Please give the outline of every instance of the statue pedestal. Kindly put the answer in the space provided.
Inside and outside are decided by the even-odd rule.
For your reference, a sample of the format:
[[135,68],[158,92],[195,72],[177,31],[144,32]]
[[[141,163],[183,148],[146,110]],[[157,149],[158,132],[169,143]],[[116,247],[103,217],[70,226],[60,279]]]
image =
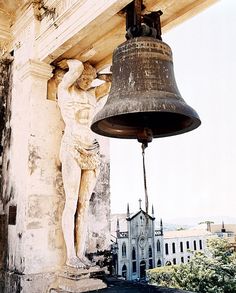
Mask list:
[[72,293],[87,292],[102,289],[108,287],[101,279],[106,272],[98,267],[94,267],[87,269],[78,269],[66,266],[59,271],[57,276],[57,280],[54,284],[50,286],[49,293]]

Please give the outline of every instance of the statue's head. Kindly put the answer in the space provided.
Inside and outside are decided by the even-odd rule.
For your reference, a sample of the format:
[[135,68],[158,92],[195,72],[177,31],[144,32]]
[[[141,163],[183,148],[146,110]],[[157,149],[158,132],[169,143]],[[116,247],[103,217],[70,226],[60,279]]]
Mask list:
[[54,73],[54,76],[53,77],[57,85],[60,83],[65,73],[65,71],[61,69],[56,69]]
[[82,65],[84,65],[84,69],[81,75],[78,79],[75,85],[83,90],[88,90],[90,88],[93,81],[96,77],[97,76],[96,71],[96,69],[88,62],[86,62]]

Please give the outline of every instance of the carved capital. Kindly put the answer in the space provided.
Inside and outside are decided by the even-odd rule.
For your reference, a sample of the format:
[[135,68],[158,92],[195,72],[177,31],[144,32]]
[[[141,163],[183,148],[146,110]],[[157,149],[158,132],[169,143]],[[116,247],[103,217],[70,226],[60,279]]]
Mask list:
[[43,79],[49,80],[52,76],[52,72],[53,68],[52,66],[43,62],[36,60],[29,59],[21,68],[19,71],[20,75],[20,80],[22,81],[27,78],[31,76],[38,78]]

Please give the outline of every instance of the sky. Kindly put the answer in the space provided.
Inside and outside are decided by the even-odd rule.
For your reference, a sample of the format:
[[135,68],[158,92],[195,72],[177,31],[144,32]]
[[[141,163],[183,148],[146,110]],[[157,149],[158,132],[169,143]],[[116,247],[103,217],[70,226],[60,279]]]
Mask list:
[[[199,217],[205,220],[215,217],[223,219],[227,216],[236,218],[236,83],[236,0],[221,0],[199,14],[172,29],[163,35],[163,41],[170,45],[173,52],[175,76],[179,90],[186,103],[195,109],[201,118],[202,125],[194,131],[172,137],[155,139],[146,150],[146,166],[149,203],[154,205],[156,218],[162,217],[165,222],[171,219],[186,217]],[[128,202],[131,212],[136,212],[139,207],[138,198],[142,199],[142,205],[144,209],[144,195],[141,146],[136,140],[110,139],[111,165],[111,213],[125,213]]]

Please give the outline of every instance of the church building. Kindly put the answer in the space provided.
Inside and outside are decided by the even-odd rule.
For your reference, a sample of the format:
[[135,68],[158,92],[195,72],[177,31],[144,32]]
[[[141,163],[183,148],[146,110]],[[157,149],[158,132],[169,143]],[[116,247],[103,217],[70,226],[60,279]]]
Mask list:
[[[162,220],[160,223],[160,229],[155,230],[155,224],[154,210],[152,206],[152,215],[147,214],[141,207],[141,200],[139,200],[139,209],[136,213],[131,215],[129,211],[129,204],[127,208],[126,220],[117,218],[116,229],[116,243],[113,244],[113,252],[115,247],[116,249],[117,257],[115,261],[115,268],[116,274],[120,275],[126,279],[133,280],[145,278],[145,273],[146,269],[154,268],[154,267],[163,265],[163,233]],[[125,223],[126,225],[126,231],[125,228]]]
[[153,206],[151,215],[147,214],[141,207],[141,200],[139,200],[139,210],[133,214],[130,213],[128,204],[126,214],[114,214],[111,218],[111,234],[113,243],[112,248],[114,263],[115,274],[123,277],[128,280],[132,280],[145,279],[146,274],[146,270],[156,267],[170,265],[177,265],[188,262],[189,262],[195,251],[205,252],[207,244],[207,239],[218,236],[202,227],[196,227],[188,229],[183,229],[172,231],[163,231],[162,219],[157,226],[155,222],[154,210]]

